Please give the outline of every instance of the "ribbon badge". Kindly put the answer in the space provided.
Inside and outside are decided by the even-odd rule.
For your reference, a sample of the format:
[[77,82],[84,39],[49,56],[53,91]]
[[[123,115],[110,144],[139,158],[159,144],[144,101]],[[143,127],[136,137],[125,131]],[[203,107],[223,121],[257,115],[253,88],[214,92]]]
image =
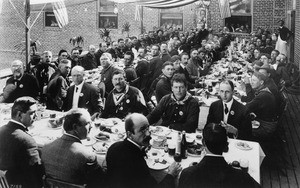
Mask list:
[[81,93],[79,95],[80,97],[84,97],[82,96],[85,94]]
[[179,111],[179,115],[182,116],[183,114],[183,112],[181,111]]
[[23,88],[23,84],[20,84],[19,87],[22,88]]

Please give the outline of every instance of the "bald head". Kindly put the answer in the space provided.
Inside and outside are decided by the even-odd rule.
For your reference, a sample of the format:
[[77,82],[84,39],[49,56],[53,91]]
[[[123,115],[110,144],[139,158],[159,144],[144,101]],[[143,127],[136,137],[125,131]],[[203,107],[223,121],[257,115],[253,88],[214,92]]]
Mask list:
[[73,68],[71,72],[72,80],[76,86],[77,85],[78,85],[82,83],[83,82],[84,74],[85,74],[84,72],[84,68],[81,66],[77,66],[73,67]]
[[129,115],[125,118],[125,128],[127,135],[128,138],[137,144],[141,146],[148,146],[151,139],[149,129],[149,123],[147,119],[144,115],[138,113],[134,113]]

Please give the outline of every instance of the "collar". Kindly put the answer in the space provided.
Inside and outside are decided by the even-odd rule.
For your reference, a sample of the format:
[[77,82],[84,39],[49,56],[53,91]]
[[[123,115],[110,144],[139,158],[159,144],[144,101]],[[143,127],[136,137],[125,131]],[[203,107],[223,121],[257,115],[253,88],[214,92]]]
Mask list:
[[184,105],[186,101],[190,98],[191,94],[187,92],[186,93],[185,97],[181,100],[177,100],[173,93],[171,94],[171,98],[174,104],[175,103],[179,105]]
[[64,135],[75,138],[76,139],[80,141],[81,143],[81,141],[78,137],[71,134],[65,132]]
[[225,107],[225,103],[226,104],[229,111],[230,111],[231,107],[233,103],[233,98],[228,102],[226,103],[222,101],[223,103],[224,108]]
[[142,147],[140,146],[129,138],[127,138],[127,140],[136,146],[141,150],[142,150]]
[[25,126],[25,125],[20,122],[17,121],[13,119],[12,119],[9,121],[19,125],[23,127],[27,130],[29,129]]
[[217,157],[221,157],[224,158],[222,155],[212,154],[206,153],[205,156]]
[[75,85],[75,88],[78,87],[78,90],[81,91],[84,83],[84,81],[82,81],[82,83],[78,85]]
[[184,70],[186,66],[182,63],[180,63],[180,65]]

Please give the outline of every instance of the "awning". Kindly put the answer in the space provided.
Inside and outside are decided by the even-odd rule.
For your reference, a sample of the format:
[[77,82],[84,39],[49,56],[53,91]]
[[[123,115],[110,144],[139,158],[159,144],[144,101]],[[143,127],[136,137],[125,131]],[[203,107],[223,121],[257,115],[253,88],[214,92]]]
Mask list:
[[150,8],[161,9],[167,9],[179,7],[194,3],[195,2],[200,1],[198,0],[109,0],[118,3],[135,3],[138,5],[139,5]]
[[[30,7],[31,11],[39,11],[44,7],[45,3],[46,5],[44,9],[46,11],[53,11],[52,4],[52,3],[60,1],[58,0],[30,0]],[[98,0],[64,0],[64,1],[66,8],[74,6],[81,4],[85,4],[86,3],[97,1]]]

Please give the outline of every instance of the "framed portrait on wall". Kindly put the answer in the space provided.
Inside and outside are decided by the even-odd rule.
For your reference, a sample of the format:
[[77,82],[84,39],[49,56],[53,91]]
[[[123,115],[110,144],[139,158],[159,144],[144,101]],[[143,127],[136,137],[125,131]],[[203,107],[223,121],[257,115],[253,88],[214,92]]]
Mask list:
[[171,26],[173,29],[182,30],[183,30],[183,14],[181,13],[161,13],[160,16],[160,27],[165,29],[169,29]]
[[246,16],[252,15],[252,0],[229,0],[229,4],[232,16],[233,15],[248,15]]
[[200,7],[196,9],[196,19],[197,29],[201,23],[202,24],[206,27],[204,28],[207,28],[207,12],[208,12],[207,8],[203,7]]
[[45,20],[45,27],[59,27],[58,24],[58,23],[54,14],[54,12],[45,12],[45,18],[44,16]]

